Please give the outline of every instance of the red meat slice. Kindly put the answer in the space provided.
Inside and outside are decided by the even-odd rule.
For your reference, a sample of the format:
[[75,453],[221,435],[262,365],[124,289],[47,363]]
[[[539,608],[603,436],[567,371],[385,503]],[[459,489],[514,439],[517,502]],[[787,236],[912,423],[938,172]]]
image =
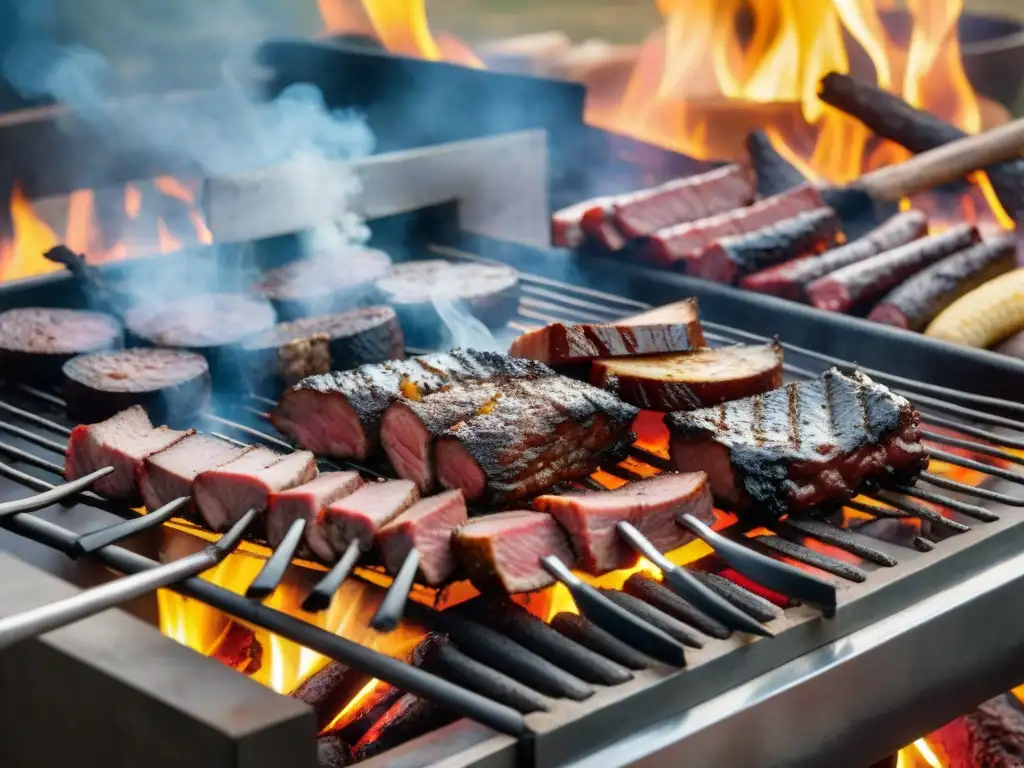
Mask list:
[[289,528],[296,519],[306,519],[306,528],[304,534],[305,543],[316,556],[328,562],[333,559],[333,551],[327,541],[322,512],[332,503],[354,492],[363,485],[363,480],[356,471],[323,473],[313,480],[302,485],[272,493],[268,499],[266,523],[268,544],[275,549],[279,546]]
[[392,574],[396,573],[411,550],[415,549],[419,555],[419,569],[425,583],[436,586],[444,583],[454,571],[455,563],[451,540],[454,530],[467,522],[467,512],[464,498],[461,491],[453,490],[423,499],[418,502],[380,529],[376,539],[383,556],[386,569]]
[[136,475],[144,460],[193,434],[195,430],[177,431],[164,426],[155,429],[142,406],[133,406],[98,423],[76,426],[71,432],[65,458],[65,479],[72,481],[107,466],[115,467],[115,472],[100,479],[91,487],[95,492],[108,498],[137,501],[139,496],[135,481]]
[[342,553],[351,541],[358,541],[364,551],[371,549],[379,530],[416,502],[419,497],[415,483],[407,480],[392,480],[366,484],[353,493],[329,505],[325,511],[328,541],[336,554]]
[[145,506],[150,510],[154,510],[176,498],[192,494],[192,482],[199,473],[232,461],[251,449],[237,446],[210,436],[196,433],[186,437],[165,450],[147,457],[139,468],[137,481]]

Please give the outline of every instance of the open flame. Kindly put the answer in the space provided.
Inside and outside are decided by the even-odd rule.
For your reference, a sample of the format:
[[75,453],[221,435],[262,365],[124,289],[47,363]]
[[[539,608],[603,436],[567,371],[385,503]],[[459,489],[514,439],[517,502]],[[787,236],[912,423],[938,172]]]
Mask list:
[[[591,124],[702,159],[739,160],[745,157],[744,140],[751,130],[764,129],[778,149],[813,179],[845,184],[869,170],[906,158],[905,150],[889,142],[876,140],[866,127],[816,98],[819,80],[830,72],[851,73],[854,41],[859,58],[870,61],[878,85],[972,134],[982,129],[982,108],[963,68],[956,30],[964,0],[908,0],[906,7],[913,25],[908,42],[893,41],[880,14],[893,4],[880,0],[656,0],[664,23],[641,44],[624,91],[616,84],[589,83],[586,118]],[[396,54],[479,66],[477,60],[467,61],[467,46],[451,44],[451,36],[432,35],[422,0],[317,0],[327,33],[367,33]],[[979,190],[962,201],[963,215],[970,219],[987,207],[1003,227],[1013,227],[982,172],[974,176]]]

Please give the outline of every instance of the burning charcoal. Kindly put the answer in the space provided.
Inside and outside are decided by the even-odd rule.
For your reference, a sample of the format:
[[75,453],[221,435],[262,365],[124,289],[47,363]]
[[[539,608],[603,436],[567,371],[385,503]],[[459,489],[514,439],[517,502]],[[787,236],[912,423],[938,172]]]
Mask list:
[[333,732],[339,736],[344,743],[351,744],[357,743],[366,733],[404,694],[397,688],[382,681],[377,681],[373,690],[350,711],[346,713]]
[[[671,435],[670,449],[673,462],[681,472],[707,470],[716,502],[742,513],[754,508],[776,516],[811,509],[831,500],[849,497],[862,481],[876,478],[913,477],[927,465],[927,457],[920,442],[919,416],[907,400],[858,372],[848,376],[833,368],[817,379],[791,384],[756,397],[729,402],[715,408],[669,414],[665,421]],[[877,455],[885,460],[867,461],[867,457]]]
[[806,287],[815,280],[843,268],[905,245],[926,235],[928,230],[928,219],[921,211],[911,210],[898,213],[865,235],[818,256],[797,258],[743,277],[738,284],[745,289],[801,301],[807,301]]
[[565,636],[605,657],[614,661],[629,669],[637,670],[647,668],[651,662],[647,657],[579,614],[563,612],[555,616],[550,623],[551,627]]
[[367,759],[455,721],[458,717],[453,713],[429,701],[407,693],[392,706],[355,746],[355,753],[358,760]]
[[760,622],[769,622],[779,617],[778,609],[769,601],[737,584],[731,580],[718,574],[694,571],[695,576],[716,593]]
[[623,457],[634,437],[630,429],[638,410],[603,390],[563,377],[552,377],[541,380],[517,380],[489,408],[454,426],[443,434],[436,446],[437,476],[443,488],[461,488],[469,505],[479,502],[508,505],[546,490],[557,483],[587,476],[603,461]]
[[893,558],[866,543],[862,537],[824,521],[797,519],[791,517],[783,524],[785,528],[792,529],[801,534],[811,537],[828,544],[845,550],[863,559],[877,564],[884,567],[894,567],[899,563]]
[[732,631],[717,620],[699,610],[655,579],[646,574],[638,572],[631,575],[626,581],[623,587],[625,592],[650,604],[662,611],[696,628],[708,636],[721,639],[729,637]]
[[757,181],[757,194],[762,197],[769,197],[797,187],[807,182],[806,177],[777,151],[766,134],[761,131],[753,131],[748,136],[746,143],[747,149],[751,158]]
[[688,317],[663,323],[627,321],[618,323],[569,325],[556,323],[525,333],[514,340],[510,348],[510,355],[556,364],[584,362],[601,358],[613,358],[674,352],[684,352],[705,346],[706,342],[698,317],[696,300],[688,303],[691,311]]
[[249,450],[207,435],[192,433],[165,449],[147,457],[138,468],[137,481],[145,506],[150,510],[154,510],[176,498],[190,496],[192,492],[191,483],[200,472],[231,462]]
[[504,377],[551,377],[555,372],[541,364],[487,352],[457,349],[449,353],[432,354],[407,360],[361,366],[353,370],[309,377],[285,392],[270,418],[276,428],[308,450],[342,459],[352,458],[361,461],[374,453],[379,445],[381,418],[387,407],[403,396],[412,400],[423,398],[458,381],[480,381]]
[[231,621],[226,631],[218,643],[211,657],[230,667],[249,675],[255,674],[262,668],[263,650],[262,646],[251,629],[235,621]]
[[591,374],[591,382],[613,392],[625,401],[641,408],[666,412],[706,407],[766,392],[782,385],[783,351],[778,343],[759,345],[739,345],[698,350],[689,353],[594,361]]
[[705,645],[703,638],[682,622],[650,604],[627,593],[611,589],[601,589],[600,592],[617,605],[621,607],[687,646],[694,648],[701,648]]
[[77,355],[120,348],[123,344],[122,328],[114,317],[104,314],[79,310],[25,307],[8,310],[0,314],[0,378],[27,383],[49,386],[60,381],[64,364]]
[[356,756],[351,747],[337,734],[331,733],[319,737],[317,741],[317,759],[319,768],[344,768],[356,762]]
[[460,650],[479,661],[548,696],[559,698],[569,698],[580,701],[590,697],[595,691],[584,682],[498,632],[457,615],[451,611],[445,611],[437,619]]
[[[967,133],[941,120],[929,112],[914,108],[898,96],[871,84],[858,81],[847,75],[832,73],[822,79],[819,89],[819,99],[857,119],[881,137],[891,140],[914,153],[921,153],[965,137]],[[1024,159],[1014,159],[991,166],[985,169],[1003,209],[1012,213],[1024,210]]]
[[371,677],[363,672],[334,661],[331,661],[310,676],[291,692],[290,696],[311,706],[315,712],[318,730],[325,728],[370,681]]
[[751,540],[777,553],[825,572],[855,583],[863,583],[867,578],[867,574],[864,570],[844,561],[839,560],[795,542],[776,536],[763,535],[752,538]]
[[389,307],[363,307],[338,314],[304,318],[279,324],[244,341],[240,353],[242,372],[253,391],[279,392],[283,387],[292,386],[308,376],[401,358],[404,354],[404,341],[396,314]]
[[351,245],[342,252],[327,258],[320,257],[300,260],[264,273],[257,289],[273,303],[281,317],[288,319],[329,314],[353,308],[372,294],[374,281],[390,272],[392,267],[391,259],[383,251]]
[[614,662],[567,638],[521,607],[507,600],[492,600],[478,599],[458,607],[476,620],[488,624],[529,650],[551,661],[563,669],[587,682],[605,685],[618,685],[632,679],[632,674],[625,668]]
[[452,312],[454,303],[464,304],[468,313],[489,328],[501,327],[511,319],[518,307],[520,289],[518,272],[510,267],[496,264],[456,263],[438,259],[407,262],[396,266],[392,273],[377,280],[376,289],[381,302],[394,308],[398,314],[408,345],[433,349],[444,342],[447,336],[445,315]]
[[983,703],[976,709],[928,735],[928,740],[942,750],[947,761],[942,763],[949,768],[1018,768],[1024,764],[1024,715],[1013,693],[1005,693]]
[[810,303],[817,308],[829,311],[846,312],[856,307],[880,298],[914,274],[978,242],[981,236],[973,225],[962,224],[936,235],[922,238],[890,251],[882,253],[838,270],[807,284],[806,292]]
[[141,405],[156,422],[182,423],[205,408],[209,400],[211,382],[208,362],[200,355],[182,350],[151,348],[134,349],[81,355],[70,360],[63,367],[63,387],[69,417],[80,422],[96,421],[107,418],[131,405]]
[[139,497],[136,479],[147,459],[193,435],[195,430],[176,431],[164,426],[155,429],[142,407],[133,406],[104,421],[94,424],[76,426],[71,432],[65,457],[65,480],[73,481],[104,467],[113,466],[116,471],[94,483],[92,487],[95,492],[108,498],[136,501]]

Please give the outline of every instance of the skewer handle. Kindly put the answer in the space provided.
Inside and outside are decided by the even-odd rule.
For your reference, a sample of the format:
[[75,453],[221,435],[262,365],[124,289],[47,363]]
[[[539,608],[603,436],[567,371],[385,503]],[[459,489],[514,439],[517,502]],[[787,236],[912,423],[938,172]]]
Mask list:
[[1020,118],[984,132],[963,138],[919,154],[902,163],[881,168],[863,175],[853,186],[862,189],[875,199],[895,202],[904,197],[932,189],[959,179],[983,168],[1018,157],[1024,152],[1024,118]]

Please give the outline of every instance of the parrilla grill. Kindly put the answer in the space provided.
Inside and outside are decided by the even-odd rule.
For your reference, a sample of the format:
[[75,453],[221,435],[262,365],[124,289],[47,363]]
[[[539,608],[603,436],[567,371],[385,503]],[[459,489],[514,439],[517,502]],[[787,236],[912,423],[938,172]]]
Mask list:
[[[903,572],[911,575],[920,570],[927,564],[929,557],[936,559],[943,550],[943,545],[952,546],[955,540],[946,541],[946,537],[953,534],[955,528],[943,526],[932,518],[930,535],[939,541],[939,545],[933,553],[924,553],[895,546],[890,543],[847,531],[834,525],[831,520],[822,524],[826,527],[811,534],[797,534],[794,539],[792,530],[783,524],[771,530],[778,535],[774,537],[758,536],[751,539],[744,536],[737,527],[725,532],[729,535],[723,539],[720,533],[706,539],[717,552],[717,559],[691,566],[698,582],[705,586],[711,586],[713,596],[727,600],[732,607],[743,606],[747,612],[742,615],[749,617],[757,615],[762,622],[766,617],[763,607],[758,609],[755,595],[735,583],[723,578],[720,574],[730,575],[729,567],[738,569],[762,587],[768,587],[777,593],[798,595],[805,600],[822,596],[821,586],[826,586],[825,597],[821,602],[827,614],[835,611],[837,623],[852,620],[845,618],[842,608],[845,600],[855,600],[862,595],[867,595],[876,579],[888,580]],[[494,692],[475,697],[467,695],[465,688],[450,683],[442,684],[444,678],[463,681],[468,679],[476,681],[471,685],[476,690],[487,687],[455,662],[458,672],[452,672],[450,666],[440,665],[432,669],[443,670],[436,673],[426,671],[427,667],[409,666],[359,647],[311,627],[300,620],[287,617],[263,606],[257,609],[251,604],[210,585],[193,580],[175,585],[174,589],[182,589],[213,605],[293,639],[345,664],[349,664],[379,678],[392,683],[403,690],[411,691],[423,701],[435,702],[446,708],[478,719],[504,731],[520,733],[522,728],[533,721],[516,714],[517,707],[513,705],[506,706],[494,704],[495,700],[508,702],[512,699],[490,698],[498,695]],[[427,626],[435,625],[440,629],[447,632],[461,653],[473,653],[477,663],[500,674],[510,675],[520,680],[533,679],[537,688],[556,685],[553,690],[563,691],[556,698],[565,697],[570,690],[552,682],[550,676],[555,672],[534,670],[532,679],[518,673],[519,666],[505,666],[510,663],[502,654],[511,652],[517,654],[526,647],[513,639],[504,638],[500,646],[488,647],[487,642],[478,635],[487,628],[485,624],[478,623],[476,616],[448,616],[449,611],[434,612],[414,600],[406,606],[405,612],[410,620],[423,621]],[[572,288],[562,287],[577,299],[598,307],[598,312],[591,315],[590,310],[581,311],[579,307],[565,307],[541,293],[526,292],[532,302],[527,305],[529,314],[524,314],[518,322],[537,323],[537,314],[546,315],[541,321],[573,321],[598,322],[629,314],[643,308],[635,303],[608,296],[600,297],[585,293],[572,293]],[[807,574],[784,567],[781,560],[775,558],[775,552],[784,557],[813,564],[821,571],[822,567],[843,563],[819,548],[807,546],[802,542],[815,540],[820,542],[828,539],[839,541],[838,548],[865,546],[874,559],[867,559],[857,567],[865,579],[859,584],[855,580],[859,577],[853,569],[840,570],[841,587],[824,582],[818,577],[808,581]],[[47,431],[54,433],[51,417],[43,417],[45,422],[51,422],[51,427],[39,423],[40,417],[31,412],[25,415],[25,405],[37,412],[47,405],[45,401],[39,399],[28,390],[19,389],[6,392],[2,407],[7,419],[0,428],[9,427],[22,430],[33,436],[35,445],[52,448],[55,444],[52,439],[44,436]],[[656,667],[640,672],[634,681],[619,685],[638,686],[638,691],[654,679],[660,679],[666,674],[679,675],[681,680],[687,675],[697,675],[709,661],[721,655],[728,655],[728,650],[742,643],[738,635],[725,639],[703,636],[702,630],[687,623],[687,637],[698,639],[704,648],[690,651],[689,665],[693,669],[678,673],[667,673]],[[208,428],[212,424],[216,428],[231,431],[236,435],[250,441],[263,435],[268,445],[281,452],[285,446],[263,426],[256,425],[241,412],[223,415],[206,414],[202,417]],[[34,518],[16,513],[6,519],[5,523],[15,529],[30,531],[62,548],[70,547],[76,542],[76,537],[56,532],[52,525],[33,522]],[[881,518],[905,515],[925,514],[919,510],[914,509],[915,500],[922,497],[910,495],[894,495],[879,493],[873,503],[889,502],[892,506],[878,507]],[[38,457],[38,453],[25,451],[23,439],[26,435],[8,430],[9,434],[14,435],[14,443],[2,442],[0,450],[16,460],[28,462],[41,469],[51,472],[55,466],[46,460],[37,458],[30,459],[25,455]],[[954,498],[951,503],[959,504],[950,514],[948,519],[951,525],[972,526],[961,533],[967,536],[984,534],[968,516],[977,506]],[[93,549],[98,555],[107,559],[120,569],[129,571],[145,566],[137,560],[125,555],[116,545],[109,544]],[[923,408],[949,413],[951,407],[956,416],[969,415],[984,421],[977,413],[957,414],[954,405],[945,404],[933,396],[944,394],[934,391],[924,395],[909,394],[911,401]],[[777,631],[781,634],[794,623],[801,623],[819,615],[813,608],[805,607],[788,607]],[[709,342],[714,345],[727,341],[752,341],[741,332],[737,333],[711,323],[705,323]],[[950,481],[926,473],[923,477],[924,483],[921,488],[908,489],[911,494],[943,493],[942,484],[950,485]],[[594,692],[586,699],[605,702],[595,712],[609,712],[606,693],[613,698],[621,698],[621,694],[616,692],[619,686],[593,688],[593,684],[588,684]],[[641,606],[616,596],[612,600],[633,622],[640,621],[648,626],[647,620],[630,610],[641,611]],[[535,742],[540,762],[549,764],[553,760],[557,762],[558,747],[544,747],[542,742]],[[936,448],[933,439],[928,449],[932,456],[963,465],[973,460],[960,458]],[[749,673],[756,674],[778,664],[778,658],[770,661],[766,657],[759,662],[757,657],[750,659]],[[619,627],[618,642],[622,643],[624,637],[627,648],[634,642],[643,645],[644,641],[613,622],[610,626]],[[580,629],[577,623],[563,619],[555,622],[555,627],[578,638]],[[8,477],[14,477],[34,488],[41,489],[40,481],[16,475],[6,463],[0,470]],[[628,480],[630,476],[630,461],[604,467]],[[144,522],[149,523],[148,518],[153,517],[153,524],[165,519],[158,514],[138,518],[132,517],[122,525],[127,527]],[[985,489],[971,489],[955,484],[959,492],[970,495],[990,501],[995,499],[985,497]],[[600,634],[586,635],[585,647],[603,648]],[[642,448],[634,449],[635,455],[654,464],[659,462],[658,457],[644,453]],[[535,282],[526,278],[529,287],[536,287],[543,290],[546,283],[540,279]],[[713,614],[727,626],[739,626],[727,620],[727,613]],[[899,386],[908,386],[915,391],[923,388],[910,382],[895,381]],[[804,373],[788,363],[786,367],[789,374],[798,376]],[[990,525],[1001,527],[1013,525],[1010,520],[1005,518]],[[668,712],[699,700],[686,699],[684,703],[673,704]],[[997,474],[1003,471],[983,464],[979,469]],[[607,654],[597,651],[598,655],[607,658],[615,658],[616,651],[608,649]],[[109,532],[105,534],[108,541],[117,541],[117,532]],[[806,582],[812,583],[812,595],[802,592]],[[962,402],[971,402],[971,397],[962,394],[957,398]],[[361,570],[355,577],[362,578],[373,574]],[[887,561],[888,557],[897,564],[886,566],[877,561]],[[708,536],[699,527],[692,531],[699,536]],[[997,495],[998,500],[1005,503],[1014,499]],[[782,639],[764,641],[766,648]],[[990,437],[995,443],[1006,444],[1001,438]],[[600,627],[591,624],[592,629],[582,631],[594,633]],[[579,600],[580,607],[588,605],[585,597]],[[598,592],[598,597],[612,598],[610,594]],[[625,733],[622,729],[631,727],[626,723],[619,728],[618,733]],[[543,309],[537,306],[538,301],[548,303]],[[893,575],[878,573],[881,569],[891,571]],[[559,709],[564,706],[581,707],[585,705],[566,705],[560,702]],[[95,499],[86,499],[86,503],[102,503]],[[893,381],[883,375],[878,376],[879,380]],[[566,311],[565,315],[558,315],[560,306]],[[910,508],[912,512],[902,512],[900,507]],[[786,652],[790,659],[789,653],[799,653],[795,648]],[[635,600],[638,593],[630,591],[630,596]],[[848,629],[859,625],[841,624]],[[260,401],[254,400],[252,404],[260,408]],[[705,573],[701,568],[710,567],[712,571]],[[572,688],[576,696],[583,691]],[[942,435],[935,434],[937,440],[943,440]],[[830,592],[832,596],[831,606],[827,596]],[[566,671],[556,664],[555,668],[562,672]],[[659,619],[664,627],[672,626]],[[668,581],[670,568],[664,573]],[[725,546],[726,542],[733,544],[735,548]],[[488,639],[494,640],[494,636],[485,634]],[[975,436],[984,440],[985,434]],[[691,595],[690,599],[697,600],[698,596]],[[747,586],[752,586],[752,582],[744,581]],[[924,490],[929,486],[938,490]],[[769,625],[778,623],[780,619],[776,619]],[[930,413],[924,418],[927,424]],[[776,544],[783,549],[773,549]],[[681,569],[685,575],[689,569]],[[642,589],[641,585],[630,589]],[[89,543],[84,536],[81,541]],[[873,378],[878,373],[871,371]],[[546,728],[541,724],[541,733]],[[810,606],[818,601],[811,600]],[[594,617],[603,615],[595,612]],[[704,673],[710,673],[710,666]],[[526,706],[518,699],[520,706]],[[0,508],[9,513],[10,509]],[[622,617],[617,612],[614,617]],[[609,620],[606,615],[602,621]],[[940,421],[945,417],[937,416]],[[555,315],[546,314],[554,311]],[[57,428],[57,433],[64,430]],[[1009,407],[1013,411],[1012,405],[1002,407]]]

